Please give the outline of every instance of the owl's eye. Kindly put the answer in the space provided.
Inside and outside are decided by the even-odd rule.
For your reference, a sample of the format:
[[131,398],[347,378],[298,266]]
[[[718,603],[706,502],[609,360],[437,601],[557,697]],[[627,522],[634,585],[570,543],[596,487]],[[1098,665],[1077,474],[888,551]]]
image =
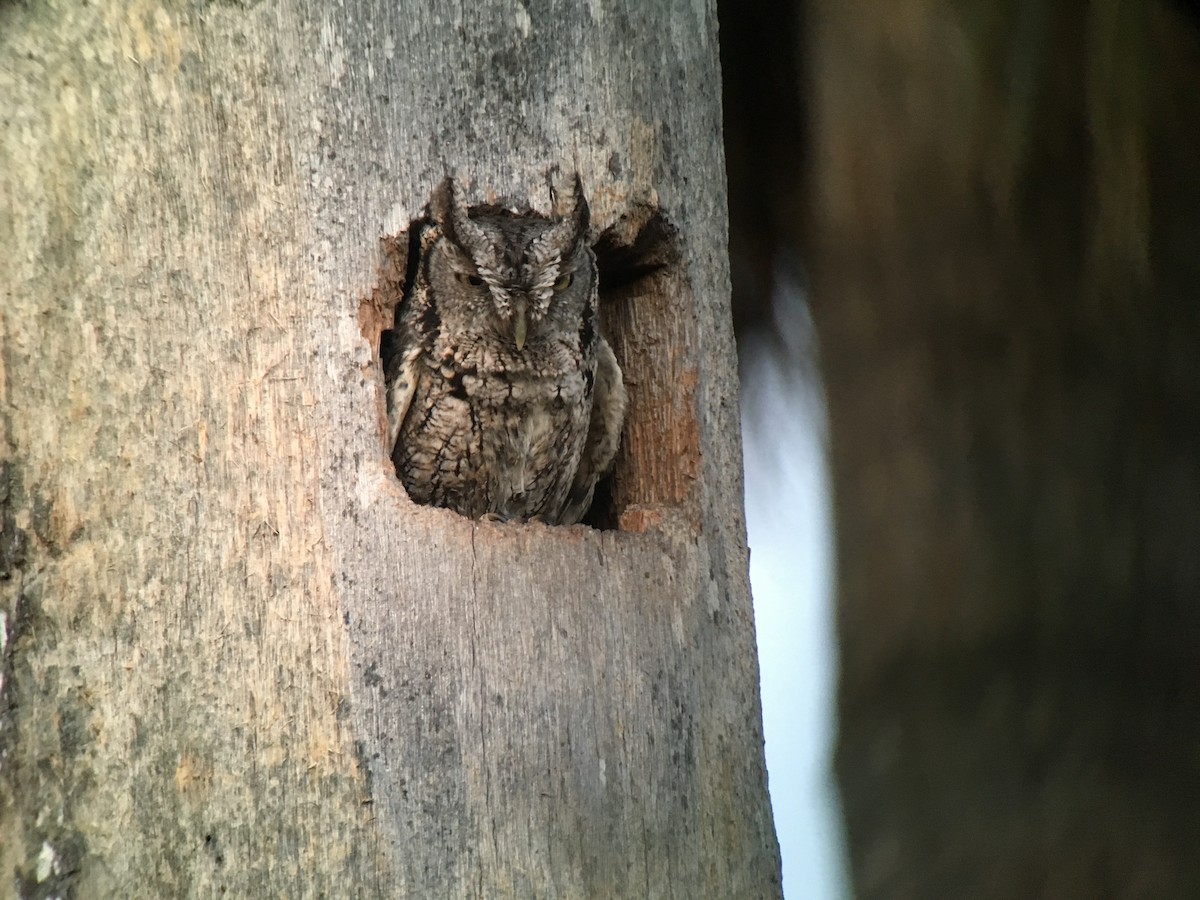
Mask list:
[[457,276],[459,281],[467,284],[473,287],[481,287],[484,283],[483,279],[476,274],[458,273]]
[[561,292],[570,286],[573,280],[573,273],[565,273],[558,276],[552,285],[554,292]]

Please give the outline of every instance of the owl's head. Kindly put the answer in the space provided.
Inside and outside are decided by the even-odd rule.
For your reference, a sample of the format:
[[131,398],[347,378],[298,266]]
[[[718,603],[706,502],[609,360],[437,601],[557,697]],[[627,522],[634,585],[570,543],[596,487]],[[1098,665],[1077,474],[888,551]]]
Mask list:
[[[430,251],[427,274],[444,318],[456,312],[458,320],[513,344],[518,352],[566,329],[577,331],[596,290],[597,278],[594,255],[586,240],[590,211],[577,173],[569,196],[556,201],[550,217],[534,212],[516,212],[493,206],[466,207],[449,177],[440,185],[430,202],[430,214],[441,233]],[[455,310],[446,310],[446,302],[453,302]]]

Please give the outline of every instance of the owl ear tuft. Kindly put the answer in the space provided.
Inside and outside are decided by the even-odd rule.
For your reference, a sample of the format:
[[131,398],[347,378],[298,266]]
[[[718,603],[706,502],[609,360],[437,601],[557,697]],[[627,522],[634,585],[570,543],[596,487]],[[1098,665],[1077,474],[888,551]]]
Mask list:
[[547,244],[558,247],[574,248],[585,238],[590,222],[590,209],[584,192],[580,175],[576,172],[573,178],[572,189],[569,196],[561,199],[557,195],[554,199],[553,217],[558,220],[554,227],[546,233],[545,240]]
[[430,219],[445,231],[450,227],[450,212],[456,200],[454,180],[452,176],[447,175],[433,191],[428,206]]
[[494,249],[485,231],[475,222],[470,219],[467,208],[459,193],[458,188],[452,176],[447,176],[434,191],[429,204],[430,217],[448,239],[463,249],[477,262],[494,254]]

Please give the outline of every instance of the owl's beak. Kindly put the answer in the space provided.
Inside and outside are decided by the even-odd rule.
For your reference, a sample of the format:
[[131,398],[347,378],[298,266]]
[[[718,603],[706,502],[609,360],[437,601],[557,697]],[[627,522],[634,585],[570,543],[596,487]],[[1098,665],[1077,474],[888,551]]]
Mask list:
[[528,320],[527,311],[525,302],[519,300],[515,303],[514,316],[513,332],[517,350],[522,351],[527,335]]

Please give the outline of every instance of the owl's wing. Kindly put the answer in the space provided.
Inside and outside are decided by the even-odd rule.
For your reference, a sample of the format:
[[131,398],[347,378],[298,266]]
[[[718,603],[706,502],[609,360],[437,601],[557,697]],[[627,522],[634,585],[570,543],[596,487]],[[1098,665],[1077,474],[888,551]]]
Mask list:
[[416,388],[419,362],[423,349],[420,344],[416,343],[406,348],[400,346],[390,360],[384,377],[388,385],[387,398],[389,432],[387,445],[389,453],[393,451],[403,423],[411,404]]
[[[388,350],[383,352],[389,429],[387,449],[394,455],[396,443],[416,392],[423,360],[431,350],[436,337],[439,319],[433,307],[428,280],[419,273],[414,282],[408,285],[398,310],[394,330],[383,333],[388,342]],[[441,229],[427,222],[421,225],[419,259],[424,260],[442,235]]]
[[568,499],[559,521],[564,525],[578,522],[590,507],[596,483],[609,471],[617,451],[628,399],[621,370],[608,342],[600,337],[597,346],[597,358],[592,409],[588,434]]

